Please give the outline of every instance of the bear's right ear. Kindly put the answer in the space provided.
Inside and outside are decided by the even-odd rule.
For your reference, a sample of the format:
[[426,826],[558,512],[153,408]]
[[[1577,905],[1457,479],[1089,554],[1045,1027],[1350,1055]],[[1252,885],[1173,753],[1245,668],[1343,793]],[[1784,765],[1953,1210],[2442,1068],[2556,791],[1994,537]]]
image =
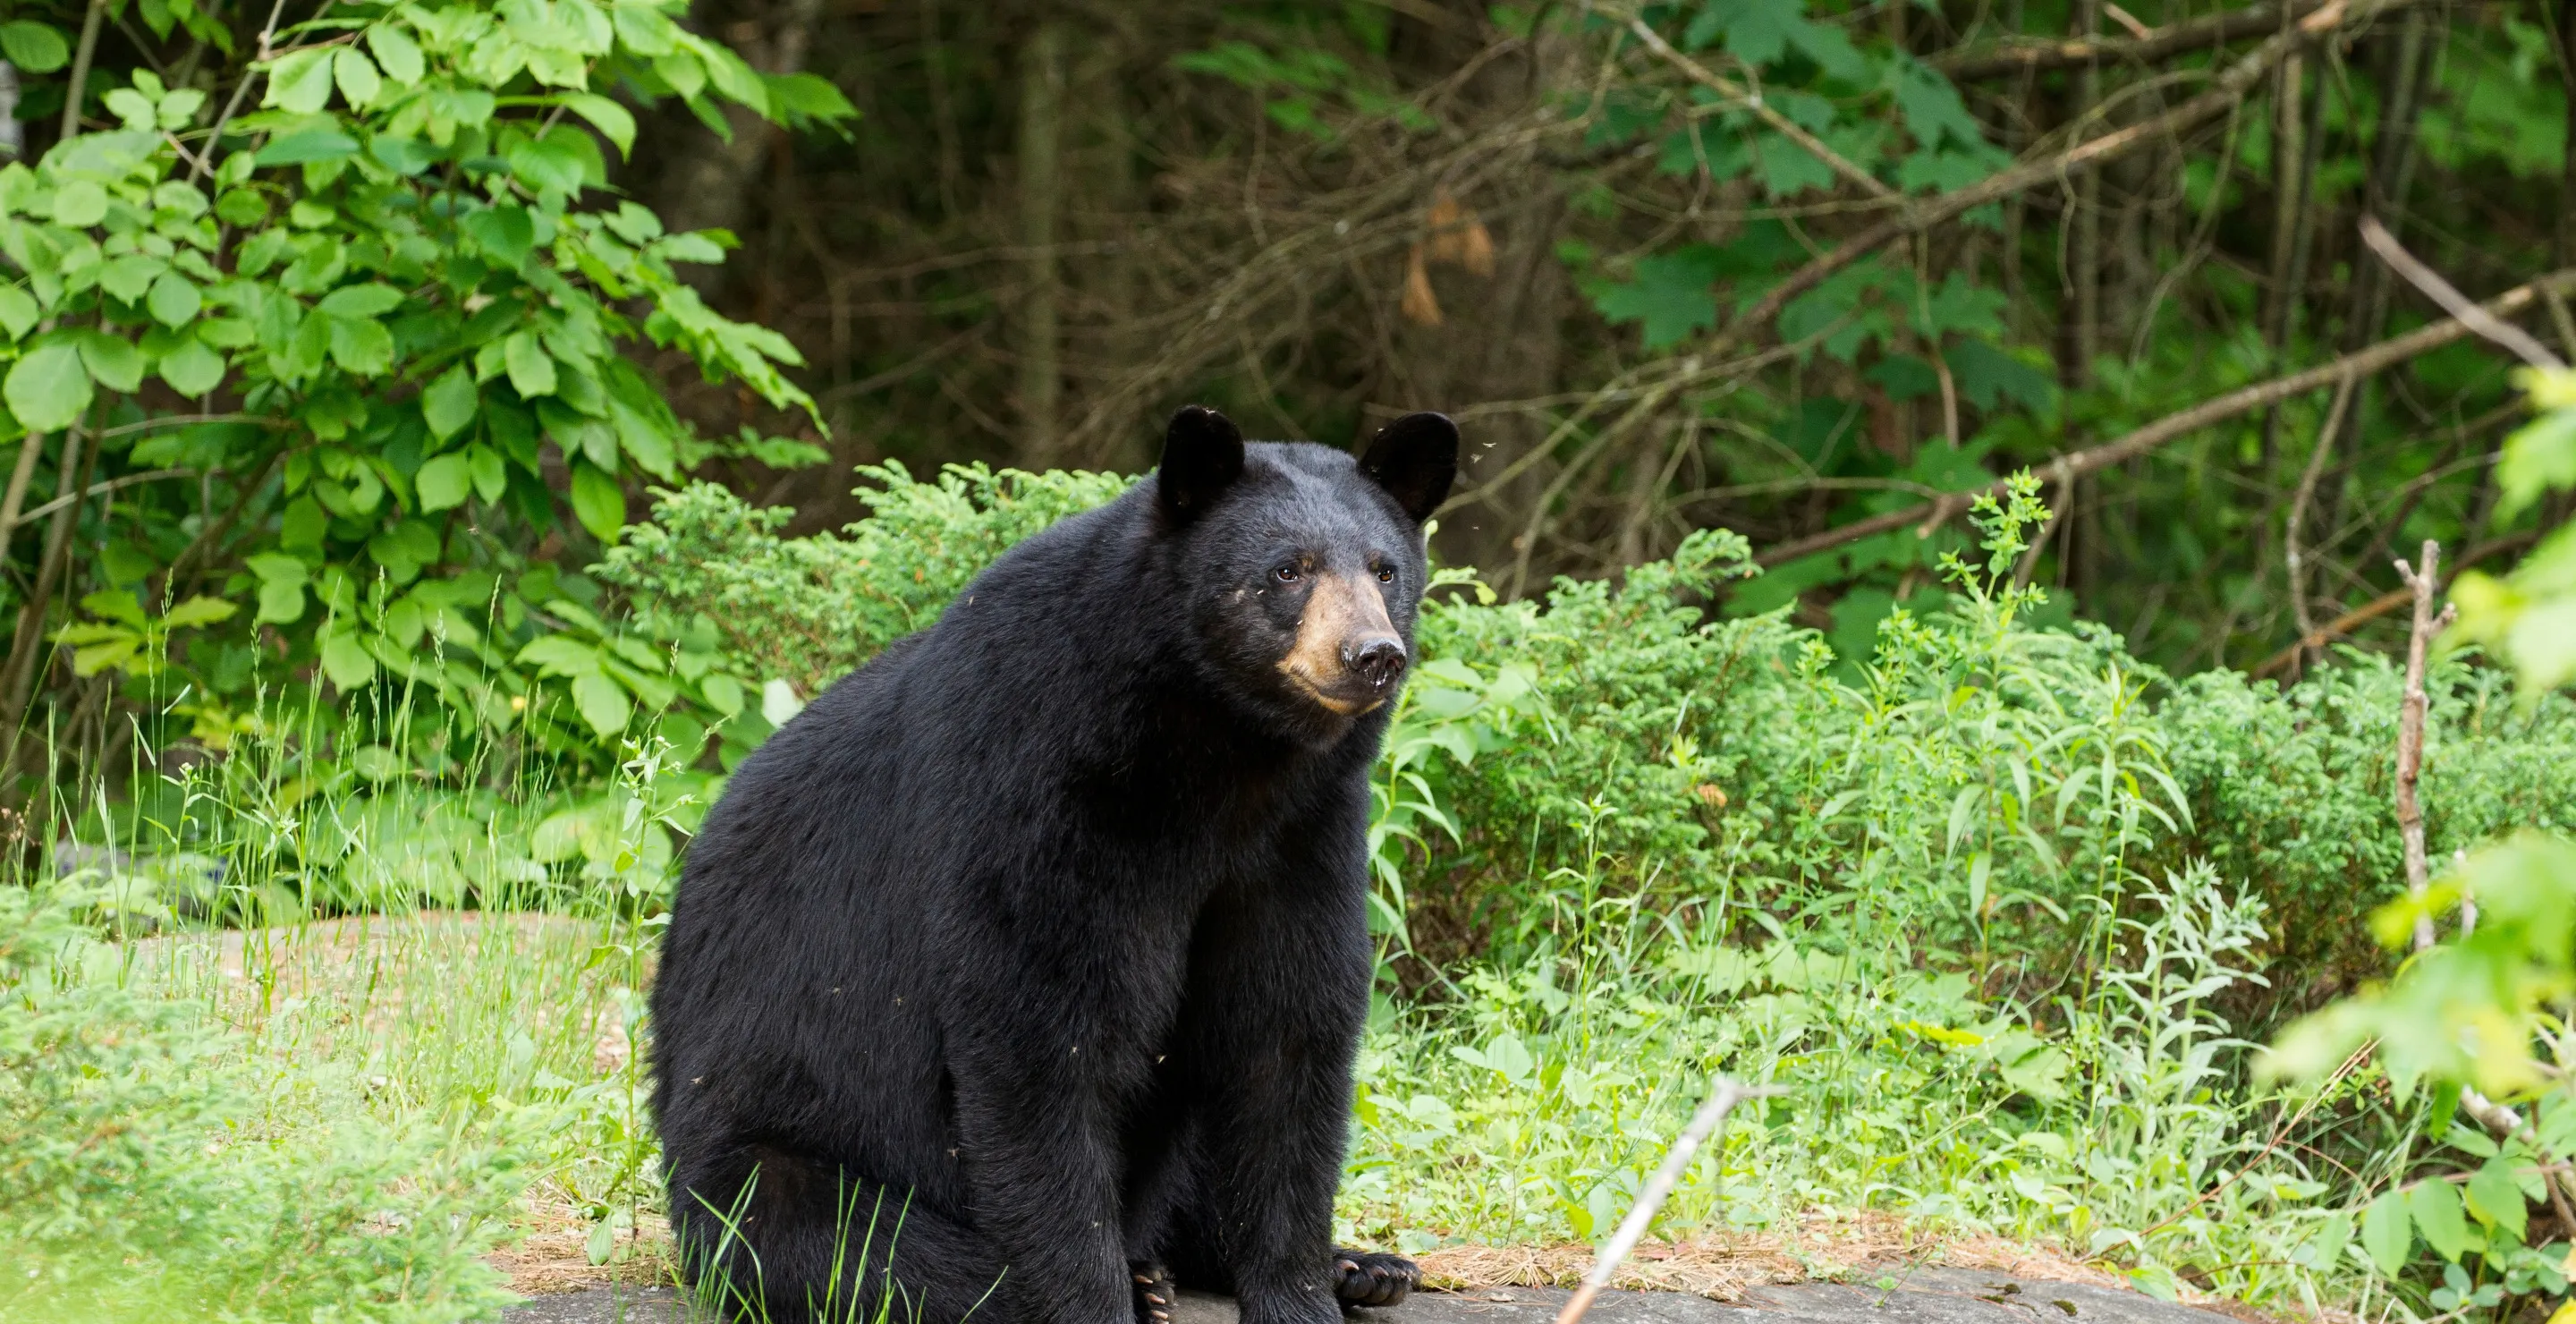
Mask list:
[[1459,433],[1453,421],[1438,412],[1418,412],[1402,416],[1375,434],[1359,463],[1360,470],[1387,491],[1416,523],[1427,521],[1445,499],[1456,478]]
[[1223,413],[1195,405],[1182,408],[1169,422],[1156,478],[1160,507],[1177,520],[1193,519],[1239,478],[1244,466],[1244,441],[1240,430]]

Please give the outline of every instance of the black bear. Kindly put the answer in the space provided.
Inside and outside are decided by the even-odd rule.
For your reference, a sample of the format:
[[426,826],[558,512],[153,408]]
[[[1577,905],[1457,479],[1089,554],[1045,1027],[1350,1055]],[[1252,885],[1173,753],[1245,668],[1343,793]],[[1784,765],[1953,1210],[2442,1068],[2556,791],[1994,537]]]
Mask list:
[[1373,963],[1364,920],[1369,773],[1406,668],[1426,567],[1423,526],[1455,478],[1458,432],[1445,416],[1415,413],[1385,427],[1359,459],[1314,443],[1247,443],[1222,414],[1190,407],[1169,423],[1157,473],[1119,499],[1028,539],[974,580],[941,620],[834,685],[741,764],[689,849],[651,1000],[655,1097],[679,1250],[691,1274],[783,1321],[891,1313],[892,1324],[1163,1324],[1176,1282],[1237,1295],[1245,1324],[1326,1324],[1346,1305],[1391,1305],[1416,1284],[1410,1261],[1331,1247],[1329,1232]]

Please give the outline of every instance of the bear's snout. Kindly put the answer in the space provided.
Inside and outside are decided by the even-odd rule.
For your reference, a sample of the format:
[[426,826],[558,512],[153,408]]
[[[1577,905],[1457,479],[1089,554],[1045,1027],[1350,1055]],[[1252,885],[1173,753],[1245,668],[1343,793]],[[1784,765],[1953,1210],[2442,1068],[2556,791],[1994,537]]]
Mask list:
[[1373,690],[1384,690],[1401,678],[1409,660],[1403,643],[1391,634],[1377,634],[1346,640],[1341,648],[1344,668]]

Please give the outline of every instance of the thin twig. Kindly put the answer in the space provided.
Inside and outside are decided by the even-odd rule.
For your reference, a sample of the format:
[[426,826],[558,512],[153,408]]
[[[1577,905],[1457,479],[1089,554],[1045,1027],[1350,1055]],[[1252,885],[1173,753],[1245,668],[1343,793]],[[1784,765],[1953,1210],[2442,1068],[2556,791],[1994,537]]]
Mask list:
[[2327,416],[2304,469],[2285,522],[2285,558],[2294,618],[2302,638],[2313,633],[2315,628],[2308,597],[2300,535],[2305,517],[2359,379],[2349,374],[2340,380]]
[[[2302,655],[2322,648],[2325,644],[2404,605],[2411,599],[2411,590],[2400,587],[2348,611],[2271,656],[2246,674],[2257,679],[2279,673]],[[2537,539],[2537,532],[2523,532],[2479,544],[2457,559],[2445,573],[2447,577],[2491,556],[2527,545]]]
[[[2142,64],[2208,47],[2278,31],[2282,18],[2280,6],[2265,2],[2242,9],[2166,25],[2129,40],[2113,38],[2086,38],[2012,43],[2001,47],[1955,52],[1933,58],[1930,63],[1956,81],[1972,81],[2006,74],[2061,68],[2090,62]],[[2292,16],[2301,16],[2316,9],[2323,0],[2293,0]]]
[[1618,1267],[1636,1245],[1704,1141],[1739,1103],[1747,1099],[1774,1095],[1782,1092],[1772,1087],[1747,1087],[1721,1076],[1711,1094],[1673,1144],[1664,1161],[1641,1190],[1630,1210],[1607,1242],[1581,1284],[1556,1317],[1554,1324],[1578,1324],[1600,1292],[1609,1286]]
[[2359,228],[2365,243],[2388,265],[2475,333],[2507,348],[2533,367],[2564,368],[2565,363],[2528,333],[2487,313],[2431,268],[2409,253],[2376,217],[2364,215]]
[[223,132],[238,111],[252,84],[260,75],[255,65],[270,59],[277,25],[281,17],[285,0],[276,0],[259,36],[252,68],[245,70],[209,133],[204,151],[192,166],[188,180],[192,183],[210,169],[220,145]]
[[1671,46],[1661,35],[1641,19],[1631,17],[1627,25],[1647,47],[1686,76],[1722,96],[1741,102],[1766,124],[1837,173],[1877,198],[1897,199],[1900,193],[1839,153],[1765,101],[1758,92],[1720,76]]
[[65,100],[57,143],[69,141],[80,134],[80,114],[107,5],[107,0],[90,0],[66,86]]
[[52,513],[76,501],[82,501],[136,485],[161,479],[195,477],[198,471],[190,468],[180,467],[123,476],[95,483],[82,492],[60,496],[26,513],[23,519],[31,521]]

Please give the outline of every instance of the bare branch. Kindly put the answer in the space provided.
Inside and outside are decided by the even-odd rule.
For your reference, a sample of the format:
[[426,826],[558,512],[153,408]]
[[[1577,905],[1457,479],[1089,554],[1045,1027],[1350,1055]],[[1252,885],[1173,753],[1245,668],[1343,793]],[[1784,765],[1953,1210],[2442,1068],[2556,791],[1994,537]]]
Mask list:
[[2364,242],[2388,265],[2471,330],[2508,349],[2533,367],[2562,368],[2566,364],[2528,333],[2483,311],[2433,269],[2409,253],[2376,217],[2365,215],[2359,225]]
[[2061,180],[2078,169],[2095,167],[2169,140],[2198,125],[2227,113],[2288,55],[2327,34],[2422,0],[2333,0],[2239,59],[2217,76],[2211,88],[2168,111],[2039,160],[2024,163],[1950,193],[1927,198],[1851,238],[1791,273],[1715,337],[1712,347],[1721,350],[1736,341],[1762,335],[1791,301],[1891,242],[2032,187]]
[[[2003,75],[2074,66],[2090,62],[2143,64],[2238,40],[2277,32],[2283,22],[2280,4],[2258,3],[2247,8],[2198,18],[2147,31],[2134,39],[2098,38],[2011,43],[2004,46],[1949,52],[1930,61],[1933,66],[1958,81],[1974,81]],[[2292,18],[2303,17],[2320,7],[2324,0],[2292,0]]]
[[[2313,368],[2240,389],[2183,410],[2103,445],[2062,455],[2036,472],[2055,483],[2126,461],[2210,425],[2346,378],[2371,374],[2467,336],[2471,329],[2457,317],[2431,324]],[[1954,494],[1907,509],[1864,519],[1774,547],[1756,559],[1767,567],[1837,547],[1886,531],[1917,524],[1920,537],[1969,507],[1978,495],[2002,495],[2007,481],[1999,479],[1982,488]],[[2498,317],[2510,316],[2540,301],[2544,290],[2576,291],[2576,267],[2512,289],[2482,305],[2485,311]]]

